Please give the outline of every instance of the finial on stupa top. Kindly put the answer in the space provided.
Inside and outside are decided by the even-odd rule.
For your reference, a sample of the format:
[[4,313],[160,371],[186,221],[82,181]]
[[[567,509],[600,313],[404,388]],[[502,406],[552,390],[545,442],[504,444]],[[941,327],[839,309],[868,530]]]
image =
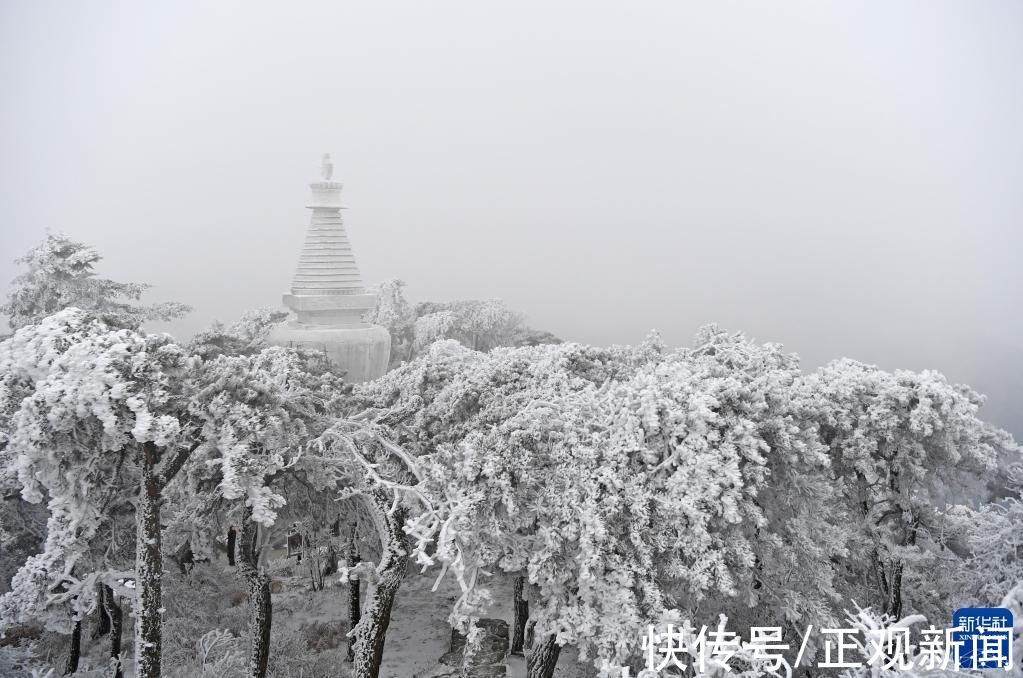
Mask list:
[[321,160],[321,179],[310,183],[312,191],[312,198],[307,207],[314,209],[325,209],[336,210],[343,209],[340,196],[343,183],[332,180],[334,166],[329,153],[324,153]]

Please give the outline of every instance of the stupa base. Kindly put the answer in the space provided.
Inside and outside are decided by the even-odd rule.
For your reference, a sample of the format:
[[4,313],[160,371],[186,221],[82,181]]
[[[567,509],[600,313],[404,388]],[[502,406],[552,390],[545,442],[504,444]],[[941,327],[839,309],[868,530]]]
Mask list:
[[345,380],[352,383],[359,383],[376,379],[385,373],[389,364],[391,338],[386,329],[380,326],[367,324],[345,327],[316,326],[292,321],[275,326],[269,335],[268,342],[273,345],[292,347],[301,347],[325,353],[329,361],[346,371]]

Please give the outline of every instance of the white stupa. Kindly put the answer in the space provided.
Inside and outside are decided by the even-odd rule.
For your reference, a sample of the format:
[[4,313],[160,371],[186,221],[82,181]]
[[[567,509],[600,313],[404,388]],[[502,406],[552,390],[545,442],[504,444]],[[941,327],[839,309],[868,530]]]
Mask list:
[[303,346],[324,352],[331,361],[345,370],[347,381],[360,382],[374,379],[384,374],[388,365],[391,339],[385,328],[362,321],[363,314],[375,306],[376,296],[366,291],[341,216],[341,182],[332,181],[333,165],[327,153],[322,162],[322,180],[311,183],[312,199],[308,207],[312,213],[290,294],[283,295],[284,304],[298,315],[296,319],[276,326],[268,339],[272,344],[286,346]]

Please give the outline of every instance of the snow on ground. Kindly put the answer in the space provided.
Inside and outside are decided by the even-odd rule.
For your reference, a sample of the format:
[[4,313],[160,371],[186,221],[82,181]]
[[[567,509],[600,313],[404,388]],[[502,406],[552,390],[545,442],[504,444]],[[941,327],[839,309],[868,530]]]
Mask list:
[[452,578],[446,578],[436,592],[431,591],[436,575],[429,573],[424,574],[410,573],[403,583],[397,595],[387,636],[380,676],[393,676],[397,678],[408,678],[415,673],[432,667],[449,648],[451,633],[451,628],[447,621],[447,614],[458,595],[458,587]]
[[[320,656],[324,661],[301,672],[309,677],[329,668],[331,675],[343,675],[349,665],[342,662],[348,628],[347,587],[331,576],[326,589],[313,593],[307,571],[292,561],[274,557],[275,580],[283,584],[280,591],[272,595],[273,615],[272,648],[287,648],[283,665],[293,673],[301,668],[289,658]],[[186,577],[171,569],[165,575],[165,602],[169,610],[164,622],[165,665],[169,675],[182,675],[176,659],[186,654],[199,637],[214,629],[225,628],[239,638],[239,650],[245,652],[247,607],[244,584],[235,570],[219,560],[212,565],[200,565]],[[449,650],[451,630],[446,618],[460,592],[457,582],[449,574],[440,583],[436,592],[432,591],[439,570],[435,568],[425,573],[411,570],[399,590],[388,629],[380,678],[411,678],[436,666],[439,658]],[[513,614],[513,577],[498,573],[484,580],[494,601],[484,616],[504,620],[511,626]],[[90,616],[83,631],[83,666],[93,668],[106,664],[108,640],[92,641],[89,637],[93,620]],[[578,664],[574,650],[565,648],[555,674],[556,678],[592,678],[595,672],[586,664]],[[133,632],[131,617],[126,614],[123,647],[128,678],[134,673],[130,653]],[[51,634],[53,643],[48,654],[55,665],[62,664],[68,638]],[[508,678],[524,678],[526,673],[524,657],[507,657]],[[320,652],[336,652],[332,655],[316,655]]]
[[[454,577],[446,576],[436,592],[431,592],[438,572],[434,569],[424,574],[410,573],[398,593],[385,647],[381,675],[391,678],[410,678],[416,672],[432,667],[449,646],[451,630],[446,616],[460,593]],[[484,581],[494,601],[484,616],[504,620],[511,626],[513,619],[513,577],[498,573]],[[562,654],[555,674],[556,678],[586,678],[594,674],[586,664],[577,664],[575,651],[567,647]],[[526,674],[525,661],[522,657],[509,657],[506,662],[509,669],[507,678],[524,678]]]
[[[445,576],[435,593],[431,590],[436,580],[437,569],[421,574],[415,570],[408,574],[397,595],[387,635],[381,672],[381,678],[409,678],[434,666],[449,647],[451,630],[446,618],[460,591],[453,577]],[[313,623],[333,623],[347,619],[347,597],[343,586],[314,593],[307,590],[307,583],[296,577],[292,589],[273,596],[275,632],[290,628],[298,630]],[[503,619],[511,626],[513,615],[512,597],[513,578],[502,574],[497,574],[487,580],[494,602],[486,613],[487,617]],[[587,664],[577,664],[575,651],[567,647],[562,653],[555,678],[588,678],[595,674]],[[526,671],[524,658],[510,656],[506,662],[509,668],[508,678],[524,678]]]

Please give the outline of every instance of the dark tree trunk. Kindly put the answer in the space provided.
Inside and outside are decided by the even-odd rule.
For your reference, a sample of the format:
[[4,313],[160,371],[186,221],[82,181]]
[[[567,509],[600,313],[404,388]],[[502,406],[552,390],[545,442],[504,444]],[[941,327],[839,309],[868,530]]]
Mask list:
[[227,535],[227,554],[229,566],[234,567],[235,565],[235,560],[236,538],[237,534],[235,528],[230,526]]
[[248,583],[250,609],[249,624],[250,645],[249,662],[249,675],[253,678],[265,678],[268,667],[272,618],[272,608],[269,576],[259,571],[254,544],[257,534],[257,526],[251,519],[251,509],[246,508],[243,519],[242,534],[242,543],[245,547],[239,550],[239,571]]
[[555,636],[550,635],[532,651],[527,660],[527,678],[552,678],[559,656],[561,647],[556,643]]
[[184,576],[188,574],[194,564],[194,555],[191,549],[190,542],[184,542],[177,550],[174,554],[173,558],[178,564],[181,575]]
[[155,469],[160,457],[160,450],[155,444],[146,442],[143,446],[142,474],[136,514],[137,528],[136,555],[136,573],[137,579],[135,588],[137,619],[135,626],[135,646],[136,678],[159,678],[161,674],[161,658],[162,648],[161,619],[162,579],[163,567],[161,549],[160,505],[162,488]]
[[[360,580],[350,581],[348,586],[349,630],[354,629],[360,620],[361,611],[360,594]],[[346,558],[346,564],[348,568],[354,568],[360,561],[359,552],[354,528],[348,546],[348,552]],[[350,663],[354,661],[354,650],[355,638],[354,634],[348,637],[347,659]]]
[[75,621],[70,638],[70,643],[69,654],[64,673],[66,675],[76,673],[78,669],[81,651],[81,621]]
[[901,618],[902,609],[901,588],[904,565],[902,561],[898,560],[893,565],[891,575],[888,584],[888,593],[883,611],[883,614],[887,615],[896,621]]
[[[888,583],[883,589],[885,593],[885,602],[883,613],[890,616],[894,620],[899,620],[902,615],[903,602],[901,594],[905,564],[903,559],[899,558],[892,561],[890,576],[886,581],[882,579],[882,584]],[[919,518],[914,518],[909,528],[908,534],[903,542],[904,546],[913,547],[916,543],[919,526]]]
[[111,628],[111,620],[105,605],[105,596],[107,587],[101,582],[97,581],[95,585],[97,605],[96,608],[96,620],[90,638],[94,641],[110,632]]
[[328,544],[328,548],[326,557],[326,561],[323,566],[321,573],[322,577],[327,577],[337,573],[338,555],[337,549],[332,539]]
[[393,602],[407,569],[410,550],[408,537],[403,528],[407,515],[407,510],[401,506],[392,514],[388,514],[391,503],[385,495],[378,493],[374,495],[375,510],[379,512],[380,520],[388,533],[381,536],[386,539],[379,569],[381,578],[372,589],[355,634],[356,638],[353,678],[378,678]]
[[512,639],[510,649],[510,654],[522,655],[524,647],[526,625],[528,618],[528,603],[523,597],[523,591],[525,583],[525,577],[520,576],[515,578],[513,601],[514,606],[513,629]]
[[114,678],[122,678],[123,673],[120,661],[121,646],[122,642],[123,616],[121,608],[117,602],[113,591],[110,587],[104,585],[104,607],[110,619],[110,656],[118,661],[117,662]]

